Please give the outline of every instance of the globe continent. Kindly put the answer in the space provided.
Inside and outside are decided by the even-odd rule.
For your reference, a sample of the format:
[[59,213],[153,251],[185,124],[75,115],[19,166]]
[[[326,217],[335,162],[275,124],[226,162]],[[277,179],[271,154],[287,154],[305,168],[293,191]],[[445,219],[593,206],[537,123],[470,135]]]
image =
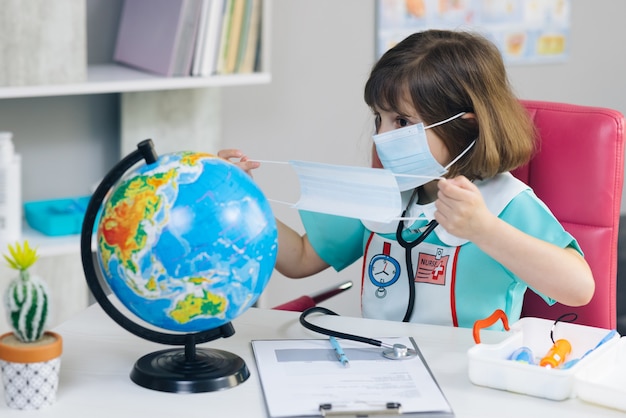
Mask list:
[[111,191],[104,202],[97,228],[97,259],[104,277],[112,291],[129,310],[148,323],[171,331],[194,332],[212,329],[231,321],[249,308],[260,296],[271,276],[277,255],[277,233],[275,220],[268,202],[260,190],[247,174],[233,164],[209,154],[182,152],[162,155],[155,163],[141,166],[127,173]]

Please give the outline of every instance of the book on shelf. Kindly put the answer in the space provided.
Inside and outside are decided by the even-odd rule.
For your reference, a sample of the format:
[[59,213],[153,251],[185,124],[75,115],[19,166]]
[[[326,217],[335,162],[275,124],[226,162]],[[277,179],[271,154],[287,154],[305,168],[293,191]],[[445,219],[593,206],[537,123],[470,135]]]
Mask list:
[[191,67],[194,55],[200,21],[202,0],[185,0],[188,2],[185,11],[180,36],[178,40],[178,44],[177,53],[174,59],[175,66],[174,71],[174,76],[187,76],[191,74]]
[[222,74],[226,66],[226,54],[227,52],[234,7],[235,2],[240,0],[225,0],[225,2],[222,17],[222,24],[219,43],[217,53],[217,59],[214,73]]
[[114,55],[114,61],[164,76],[180,76],[189,75],[192,62],[201,6],[201,0],[125,0],[122,9]]
[[262,13],[262,0],[248,0],[250,4],[247,22],[247,26],[242,34],[242,39],[240,45],[236,70],[237,73],[251,73],[255,71],[257,67],[257,56],[260,51],[260,40]]
[[223,22],[223,18],[226,0],[203,0],[208,3],[207,14],[200,17],[205,19],[202,35],[200,33],[200,41],[201,45],[195,51],[201,55],[194,57],[198,62],[197,71],[191,75],[202,76],[209,76],[214,74],[216,70],[217,61]]
[[224,66],[220,69],[220,73],[225,74],[233,74],[235,71],[242,30],[244,26],[244,20],[246,5],[250,0],[234,0],[232,11],[230,18],[230,23],[228,37],[225,46],[226,50],[224,52]]
[[262,0],[205,0],[211,2],[211,9],[205,19],[210,20],[204,24],[204,34],[201,35],[202,43],[199,71],[193,75],[207,76],[217,74],[251,73],[257,69],[257,55],[259,51],[262,14]]
[[119,63],[164,76],[209,76],[217,74],[251,73],[257,70],[261,43],[262,0],[124,0],[115,48],[114,60]]
[[202,59],[203,59],[205,41],[208,23],[208,18],[211,6],[211,0],[200,0],[201,2],[198,27],[195,44],[191,71],[191,75],[200,75]]

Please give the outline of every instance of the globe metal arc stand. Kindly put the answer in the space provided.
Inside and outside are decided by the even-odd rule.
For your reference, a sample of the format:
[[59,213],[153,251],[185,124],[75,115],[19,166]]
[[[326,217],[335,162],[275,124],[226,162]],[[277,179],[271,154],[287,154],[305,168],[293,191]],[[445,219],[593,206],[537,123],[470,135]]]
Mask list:
[[151,140],[147,139],[139,143],[136,150],[120,161],[104,178],[95,191],[86,210],[81,233],[81,257],[86,280],[91,292],[104,311],[116,322],[126,330],[143,339],[162,344],[184,346],[184,348],[167,349],[150,353],[137,360],[130,375],[131,380],[142,387],[165,392],[184,393],[195,393],[216,391],[233,387],[247,380],[250,375],[249,371],[243,359],[235,354],[222,350],[196,347],[197,344],[232,336],[235,331],[230,322],[214,329],[194,333],[180,334],[168,334],[149,329],[131,320],[116,308],[107,295],[95,267],[91,246],[94,226],[100,208],[109,191],[126,172],[136,164],[144,160],[146,164],[154,164],[158,159]]

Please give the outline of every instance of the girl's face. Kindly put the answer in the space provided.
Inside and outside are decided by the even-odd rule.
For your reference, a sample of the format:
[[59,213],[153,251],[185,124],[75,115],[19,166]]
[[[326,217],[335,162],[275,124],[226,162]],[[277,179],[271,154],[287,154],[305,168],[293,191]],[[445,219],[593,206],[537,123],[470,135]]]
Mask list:
[[[416,124],[422,121],[416,111],[410,106],[402,106],[407,112],[399,113],[395,111],[388,111],[379,109],[375,109],[376,127],[377,134],[380,134],[407,126]],[[426,135],[429,148],[433,156],[442,166],[446,166],[451,160],[450,155],[442,140],[430,129],[426,129]]]

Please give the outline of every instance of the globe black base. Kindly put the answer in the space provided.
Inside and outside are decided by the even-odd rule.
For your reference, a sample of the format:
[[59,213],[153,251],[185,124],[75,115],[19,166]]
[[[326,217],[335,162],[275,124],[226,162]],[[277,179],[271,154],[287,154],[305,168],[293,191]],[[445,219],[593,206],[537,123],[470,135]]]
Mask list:
[[157,391],[179,393],[196,393],[218,391],[236,386],[248,379],[250,373],[243,359],[235,354],[225,351],[213,349],[196,348],[192,359],[184,351],[184,348],[157,351],[146,355],[137,360],[130,375],[131,380],[140,386]]

